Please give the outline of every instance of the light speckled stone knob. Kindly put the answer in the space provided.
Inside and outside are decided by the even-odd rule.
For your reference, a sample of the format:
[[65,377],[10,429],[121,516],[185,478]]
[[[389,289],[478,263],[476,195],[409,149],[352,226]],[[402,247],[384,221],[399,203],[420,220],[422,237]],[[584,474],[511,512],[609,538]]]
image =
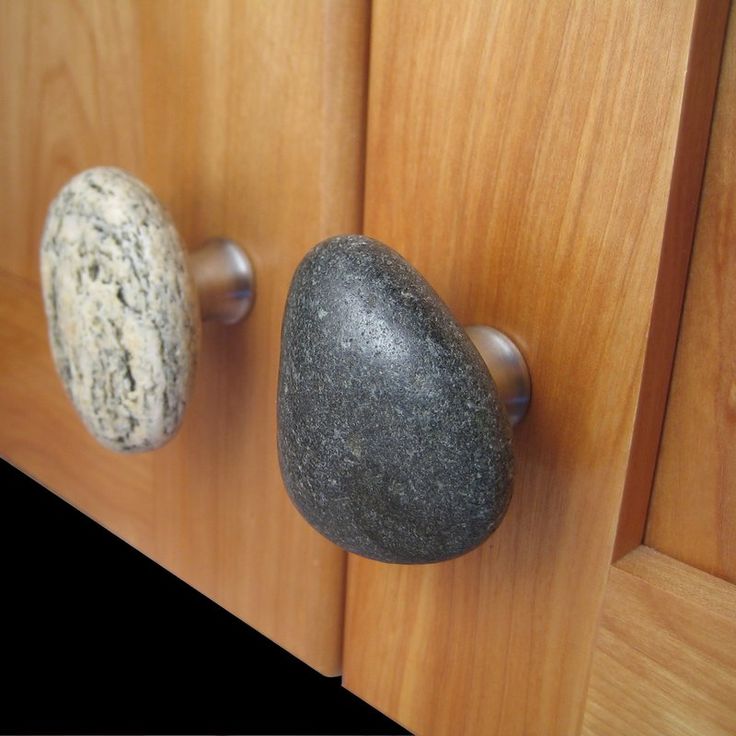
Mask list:
[[213,241],[189,260],[166,209],[146,186],[128,173],[116,168],[93,168],[73,177],[51,202],[41,242],[40,257],[43,295],[53,359],[65,388],[87,428],[98,441],[109,449],[126,452],[152,450],[166,443],[177,431],[190,395],[198,353],[200,326],[200,300],[206,308],[203,317],[218,317],[230,322],[245,315],[252,301],[252,269],[246,255],[229,241]]
[[287,491],[299,511],[322,534],[346,550],[376,560],[397,563],[434,563],[456,557],[481,544],[501,522],[510,501],[513,463],[510,425],[522,418],[530,399],[530,381],[525,361],[514,344],[504,334],[486,327],[473,327],[470,335],[458,325],[441,299],[416,270],[392,249],[370,238],[355,235],[334,237],[316,246],[299,265],[291,285],[284,314],[278,397],[278,442],[280,462]]

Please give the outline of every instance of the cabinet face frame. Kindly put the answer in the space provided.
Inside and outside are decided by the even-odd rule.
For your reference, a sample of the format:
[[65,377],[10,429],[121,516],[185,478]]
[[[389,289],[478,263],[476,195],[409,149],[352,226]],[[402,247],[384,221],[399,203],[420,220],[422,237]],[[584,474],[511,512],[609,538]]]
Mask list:
[[417,567],[390,566],[349,557],[344,682],[349,689],[417,733],[572,734],[582,727],[592,660],[612,563],[641,545],[684,292],[728,7],[727,2],[591,3],[556,1],[544,4],[467,1],[447,5],[376,0],[372,14],[365,232],[396,247],[425,275],[464,324],[489,323],[516,338],[531,367],[534,395],[530,414],[515,434],[518,461],[515,497],[503,525],[481,549],[447,564]]

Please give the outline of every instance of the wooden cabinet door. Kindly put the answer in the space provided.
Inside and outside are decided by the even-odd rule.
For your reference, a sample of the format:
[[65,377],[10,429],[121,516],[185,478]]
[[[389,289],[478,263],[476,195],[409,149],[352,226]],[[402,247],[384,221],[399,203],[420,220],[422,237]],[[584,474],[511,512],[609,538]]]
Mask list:
[[736,25],[732,9],[720,79],[681,328],[644,544],[617,562],[610,571],[596,641],[584,718],[584,733],[613,735],[619,733],[728,736],[736,732],[736,249],[736,148],[732,131],[736,112]]
[[[635,693],[636,686],[613,683],[603,698],[592,695],[611,669],[599,656],[599,631],[630,609],[646,639],[645,612],[659,627],[671,657],[679,650],[666,629],[667,601],[698,589],[691,570],[653,574],[642,541],[694,229],[728,5],[710,0],[617,1],[613,2],[466,0],[444,3],[375,0],[372,13],[365,216],[365,232],[398,248],[426,276],[464,324],[490,324],[507,332],[523,348],[533,377],[531,413],[515,431],[516,487],[507,517],[486,544],[453,562],[422,566],[392,566],[350,556],[348,570],[344,680],[349,689],[417,733],[571,736],[585,727],[591,733],[642,733],[637,720],[624,712],[617,725],[599,718],[601,703]],[[696,669],[713,654],[713,635],[733,651],[733,618],[723,616],[727,599],[720,596],[721,616],[714,635],[705,621],[690,637],[690,655],[702,644],[709,656],[689,660]],[[713,688],[721,705],[734,695],[732,673]],[[669,632],[687,638],[687,622],[698,627],[692,611],[673,622]],[[634,553],[611,571],[612,560]],[[722,661],[712,672],[729,670]]]
[[[293,269],[312,244],[333,233],[360,230],[368,9],[364,0],[248,0],[137,0],[95,1],[1,0],[0,11],[0,173],[4,186],[0,206],[0,454],[99,522],[322,672],[335,675],[340,669],[345,555],[310,529],[293,508],[281,484],[275,445],[275,399],[282,308]],[[120,457],[100,447],[85,433],[52,368],[40,298],[37,250],[46,207],[61,185],[76,172],[96,164],[125,167],[149,185],[170,210],[185,241],[192,247],[209,235],[228,235],[246,247],[256,266],[257,302],[247,321],[235,327],[206,325],[194,396],[178,436],[160,452]]]

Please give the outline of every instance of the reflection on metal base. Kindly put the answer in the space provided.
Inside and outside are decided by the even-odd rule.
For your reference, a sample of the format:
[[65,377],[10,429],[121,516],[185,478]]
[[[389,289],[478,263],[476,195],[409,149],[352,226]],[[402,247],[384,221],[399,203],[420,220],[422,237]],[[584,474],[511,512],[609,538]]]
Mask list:
[[235,323],[247,315],[251,308],[254,297],[254,272],[252,263],[242,248],[234,242],[223,238],[213,238],[206,241],[203,246],[190,253],[191,272],[198,294],[202,319],[217,321],[227,324]]
[[525,417],[531,398],[531,379],[525,359],[513,341],[503,333],[493,328],[485,326],[470,326],[465,328],[468,335],[486,364],[496,386],[512,427],[517,424]]

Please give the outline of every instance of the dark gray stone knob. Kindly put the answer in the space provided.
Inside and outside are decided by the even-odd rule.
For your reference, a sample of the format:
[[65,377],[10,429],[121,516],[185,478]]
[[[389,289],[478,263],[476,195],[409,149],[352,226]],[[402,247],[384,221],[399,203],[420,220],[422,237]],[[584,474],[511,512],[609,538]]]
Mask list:
[[411,265],[389,247],[362,235],[338,236],[320,243],[305,257],[293,277],[283,320],[278,399],[278,441],[281,469],[289,495],[307,521],[330,540],[350,552],[381,561],[399,563],[430,563],[457,557],[482,543],[500,523],[510,502],[513,462],[509,419],[484,359],[433,289]]

